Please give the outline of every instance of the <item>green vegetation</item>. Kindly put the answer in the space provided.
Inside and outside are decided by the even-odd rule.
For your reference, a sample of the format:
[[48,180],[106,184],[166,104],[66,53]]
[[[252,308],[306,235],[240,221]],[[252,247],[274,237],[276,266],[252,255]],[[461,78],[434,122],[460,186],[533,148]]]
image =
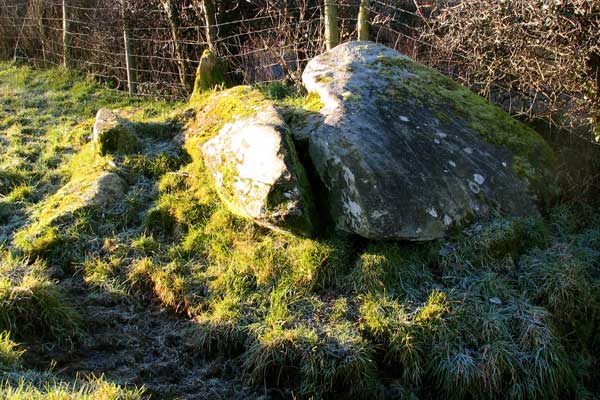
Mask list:
[[[107,400],[140,400],[144,398],[144,391],[140,389],[124,389],[113,383],[107,381],[100,378],[92,377],[87,380],[75,380],[71,382],[60,381],[51,374],[44,374],[34,375],[34,379],[43,380],[45,383],[41,386],[31,382],[26,378],[31,378],[32,373],[29,373],[15,383],[5,382],[0,383],[0,393],[4,398],[14,400],[41,400],[45,399],[62,400],[94,400],[98,399]],[[18,373],[14,373],[11,375],[18,375]]]
[[[0,256],[0,332],[0,358],[0,369],[12,372],[0,386],[0,393],[7,398],[134,399],[143,397],[139,389],[125,389],[106,379],[82,379],[41,371],[24,356],[40,349],[40,343],[74,352],[94,325],[96,316],[82,314],[82,304],[92,298],[107,298],[107,304],[136,300],[150,307],[154,301],[193,322],[181,346],[190,346],[200,358],[227,360],[227,369],[250,386],[273,388],[281,397],[422,398],[590,398],[599,394],[600,258],[600,215],[586,207],[560,208],[542,219],[497,219],[472,226],[444,241],[426,244],[376,243],[323,233],[315,240],[275,233],[233,216],[220,202],[196,149],[235,115],[248,115],[266,97],[275,99],[295,127],[321,106],[312,96],[304,97],[284,87],[234,88],[252,101],[241,103],[211,91],[194,100],[192,116],[184,105],[133,99],[102,89],[90,81],[57,70],[39,71],[3,63],[0,68],[0,172],[0,241],[5,244]],[[88,141],[96,109],[103,107],[126,109],[143,143],[139,154],[96,155]],[[93,203],[81,208],[72,194],[85,192],[85,182],[106,173],[116,174],[124,182],[123,195],[110,203]],[[185,126],[196,134],[184,153],[170,140]]]
[[19,366],[21,357],[24,351],[19,349],[18,345],[13,341],[11,340],[9,331],[5,331],[0,334],[0,370],[4,371],[15,367]]
[[78,336],[80,332],[80,318],[74,308],[69,304],[55,284],[47,279],[44,275],[44,266],[39,260],[30,265],[26,259],[17,258],[7,251],[3,251],[0,260],[0,331],[11,331],[21,339],[38,335],[43,335],[59,341],[72,339]]

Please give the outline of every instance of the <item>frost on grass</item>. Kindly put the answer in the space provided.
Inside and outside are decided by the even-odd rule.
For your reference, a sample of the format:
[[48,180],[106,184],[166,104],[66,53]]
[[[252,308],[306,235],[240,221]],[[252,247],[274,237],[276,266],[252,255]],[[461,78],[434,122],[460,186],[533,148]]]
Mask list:
[[[197,131],[196,142],[181,156],[173,147],[170,132],[178,133],[173,124],[163,124],[168,113],[180,105],[164,105],[115,97],[75,77],[8,66],[0,68],[0,83],[8,89],[0,97],[8,112],[0,107],[0,128],[9,142],[0,139],[1,191],[0,207],[11,210],[0,221],[0,240],[10,247],[0,254],[0,331],[11,332],[0,337],[1,373],[10,378],[0,386],[0,396],[18,398],[140,398],[140,391],[122,389],[106,379],[82,381],[30,369],[22,352],[33,351],[38,332],[46,332],[48,344],[69,343],[77,350],[79,334],[94,324],[93,315],[80,319],[75,311],[88,298],[108,297],[108,305],[125,299],[149,306],[158,303],[193,322],[181,345],[201,359],[227,361],[216,374],[221,377],[229,373],[249,385],[286,397],[419,398],[570,398],[598,393],[600,297],[600,223],[593,212],[558,210],[545,219],[498,219],[473,225],[443,241],[427,244],[379,243],[338,236],[324,230],[314,240],[278,234],[230,214],[212,188],[210,177],[199,156],[198,146],[217,133],[232,115],[251,113],[256,103],[241,104],[221,98],[216,108],[198,107],[195,117],[180,109],[179,123]],[[92,157],[93,147],[87,146],[95,112],[101,107],[128,108],[136,122],[146,128],[140,153]],[[72,208],[79,200],[62,204],[61,187],[106,173],[117,173],[127,185],[113,206],[92,207],[81,213]],[[261,95],[275,99],[293,130],[310,128],[312,113],[323,104],[279,85],[261,88]],[[45,219],[57,238],[69,239],[54,252],[20,250],[31,258],[16,255],[11,242]],[[38,103],[66,119],[49,131],[44,128],[53,117],[43,114]],[[72,294],[63,290],[70,279],[80,283]],[[54,213],[67,207],[69,219],[56,218]],[[251,97],[251,88],[236,88]],[[55,270],[66,265],[62,275]]]
[[81,332],[81,319],[78,313],[61,290],[46,276],[44,264],[39,261],[29,265],[29,260],[17,257],[8,251],[1,250],[0,258],[0,331],[11,332],[20,339],[45,338],[61,342],[71,342],[77,339]]

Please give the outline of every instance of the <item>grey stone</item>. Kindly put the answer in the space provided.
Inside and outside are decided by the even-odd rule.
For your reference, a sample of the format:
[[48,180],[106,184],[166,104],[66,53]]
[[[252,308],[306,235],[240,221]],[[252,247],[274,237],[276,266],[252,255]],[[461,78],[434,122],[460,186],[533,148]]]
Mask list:
[[543,140],[534,132],[450,79],[389,48],[367,42],[349,42],[341,45],[311,60],[303,73],[303,82],[309,92],[318,93],[324,105],[321,124],[307,135],[304,131],[295,139],[308,142],[309,156],[327,192],[330,211],[338,229],[372,239],[432,240],[442,237],[451,228],[473,218],[488,216],[493,210],[512,215],[537,214],[535,196],[530,189],[527,176],[519,176],[512,166],[515,155],[505,143],[516,143],[515,149],[521,144],[520,140],[531,142],[531,152],[551,154]]
[[311,235],[313,228],[311,218],[313,208],[309,185],[303,169],[299,162],[287,127],[280,113],[270,104],[261,104],[253,115],[241,118],[225,125],[216,136],[205,143],[201,148],[205,165],[213,176],[218,194],[231,211],[243,217],[250,218],[259,224],[274,230],[306,235]]
[[138,150],[140,146],[139,140],[132,125],[125,119],[119,116],[112,111],[102,108],[97,112],[96,119],[93,129],[93,140],[99,153],[103,155],[114,152],[128,153],[133,152]]

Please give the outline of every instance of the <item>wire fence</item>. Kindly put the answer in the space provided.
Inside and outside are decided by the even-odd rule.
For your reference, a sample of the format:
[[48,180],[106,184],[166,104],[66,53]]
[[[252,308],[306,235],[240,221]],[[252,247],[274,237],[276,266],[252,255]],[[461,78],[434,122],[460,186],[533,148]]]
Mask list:
[[[201,15],[202,11],[195,1],[179,2],[177,25],[170,19],[162,1],[106,0],[70,0],[65,4],[66,10],[63,16],[63,3],[58,0],[42,0],[16,1],[0,0],[0,56],[43,66],[63,65],[67,52],[70,66],[95,76],[111,88],[124,91],[128,85],[127,55],[134,61],[129,67],[134,76],[138,94],[166,98],[185,98],[189,93],[202,52],[211,45],[215,46],[219,57],[227,66],[227,73],[232,82],[250,84],[286,80],[297,80],[307,62],[325,49],[322,1],[296,0],[278,2],[264,1],[252,6],[247,2],[231,2],[230,6],[219,10],[219,22],[210,27],[217,32],[212,44],[208,42],[206,24]],[[418,23],[419,19],[413,3],[394,0],[372,0],[370,4],[371,40],[388,45],[414,57],[423,59],[427,43],[419,40]],[[357,17],[361,0],[344,0],[335,3],[339,10],[338,21],[341,39],[345,41],[357,38]],[[68,33],[68,41],[64,40],[65,29]],[[129,37],[124,41],[124,32]]]
[[[359,35],[358,27],[359,7],[366,7],[369,25],[369,40],[386,45],[438,69],[488,97],[511,113],[551,119],[561,107],[568,111],[560,113],[566,127],[589,125],[589,103],[584,90],[576,88],[578,71],[563,76],[573,75],[571,89],[565,90],[562,81],[550,82],[540,65],[550,67],[561,64],[565,57],[582,53],[567,47],[557,47],[553,53],[535,51],[527,55],[535,66],[526,77],[539,76],[539,86],[531,90],[532,85],[501,70],[488,72],[485,58],[472,68],[474,56],[481,56],[478,42],[474,48],[458,45],[448,46],[436,39],[433,25],[440,10],[470,8],[469,2],[454,0],[243,0],[0,0],[0,58],[20,60],[39,66],[65,66],[86,72],[114,90],[126,90],[134,85],[136,94],[168,99],[186,99],[191,92],[197,66],[205,49],[211,48],[226,66],[227,80],[237,84],[253,84],[287,80],[298,82],[308,61],[325,50],[325,4],[336,6],[340,41],[356,40]],[[501,65],[511,62],[512,55],[493,50],[489,65]],[[214,20],[208,18],[207,3],[217,4]],[[459,28],[463,21],[457,25],[440,27],[443,32]],[[495,43],[503,38],[492,36],[484,39]],[[485,3],[494,0],[478,0],[477,6],[485,8]]]

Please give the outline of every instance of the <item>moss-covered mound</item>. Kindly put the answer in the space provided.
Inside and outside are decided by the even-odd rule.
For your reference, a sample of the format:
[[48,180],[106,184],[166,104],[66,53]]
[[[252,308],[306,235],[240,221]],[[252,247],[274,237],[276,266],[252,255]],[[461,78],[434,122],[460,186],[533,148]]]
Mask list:
[[101,212],[105,209],[112,207],[125,195],[125,183],[119,175],[113,172],[109,172],[108,160],[95,154],[93,146],[89,145],[73,159],[70,166],[74,173],[69,182],[55,193],[37,205],[31,212],[29,224],[15,233],[14,244],[16,248],[31,256],[35,256],[53,251],[60,243],[68,240],[61,231],[79,217],[97,211]]
[[[316,239],[280,234],[230,213],[217,193],[197,147],[188,143],[192,156],[181,152],[172,140],[182,122],[198,128],[197,145],[216,135],[235,113],[250,115],[256,104],[216,96],[214,106],[198,106],[196,115],[185,121],[188,106],[121,97],[62,70],[42,71],[0,64],[0,135],[2,183],[0,203],[11,210],[0,223],[0,329],[11,332],[0,336],[0,398],[139,398],[142,384],[154,398],[202,397],[241,398],[488,398],[593,398],[600,393],[600,341],[600,219],[596,209],[586,207],[558,208],[543,218],[497,218],[451,233],[447,239],[429,243],[376,242],[324,232]],[[127,184],[126,193],[111,206],[74,211],[66,222],[51,222],[56,235],[66,240],[53,251],[20,256],[11,238],[35,223],[39,211],[50,217],[61,187],[84,178],[77,173],[96,177],[105,171],[117,173]],[[84,138],[90,133],[96,109],[105,106],[127,108],[138,127],[146,128],[139,154],[109,154],[101,158]],[[260,103],[267,97],[283,107],[289,124],[300,128],[321,104],[288,88],[277,86],[232,89]],[[76,380],[78,373],[105,374],[103,379]],[[46,371],[55,361],[60,375]]]

